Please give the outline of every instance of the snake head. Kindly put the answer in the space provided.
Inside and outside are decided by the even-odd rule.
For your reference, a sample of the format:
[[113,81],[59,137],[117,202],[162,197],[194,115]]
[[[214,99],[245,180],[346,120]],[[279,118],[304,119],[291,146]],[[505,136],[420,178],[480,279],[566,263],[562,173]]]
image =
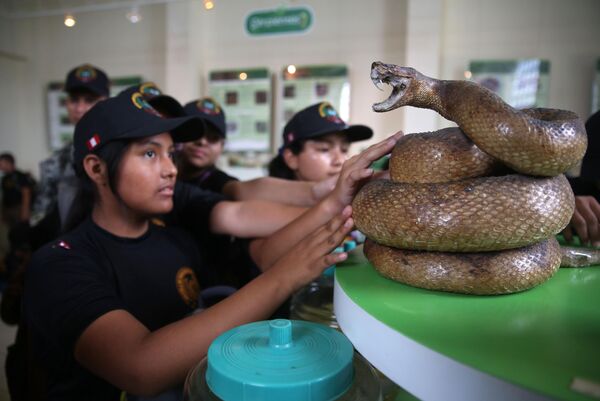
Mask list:
[[384,83],[392,86],[392,91],[389,97],[383,102],[373,104],[373,110],[377,112],[386,112],[411,103],[413,90],[412,87],[416,85],[420,74],[412,68],[399,66],[391,64],[387,64],[377,61],[372,64],[371,73],[371,79],[377,88],[381,89],[378,84]]

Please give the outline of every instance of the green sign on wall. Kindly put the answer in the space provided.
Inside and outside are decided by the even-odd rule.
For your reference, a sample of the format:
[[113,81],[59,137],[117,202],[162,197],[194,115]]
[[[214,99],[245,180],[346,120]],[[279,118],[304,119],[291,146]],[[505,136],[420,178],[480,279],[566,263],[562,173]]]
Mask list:
[[311,26],[313,19],[310,9],[303,7],[298,8],[283,8],[272,10],[265,10],[253,12],[247,16],[245,25],[247,33],[254,36],[279,34],[296,33],[304,32]]

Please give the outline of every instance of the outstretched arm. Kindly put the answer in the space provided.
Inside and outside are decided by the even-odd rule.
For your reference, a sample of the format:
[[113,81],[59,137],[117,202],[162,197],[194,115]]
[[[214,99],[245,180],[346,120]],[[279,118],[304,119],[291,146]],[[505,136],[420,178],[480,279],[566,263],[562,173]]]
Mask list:
[[335,179],[329,179],[319,182],[295,181],[271,177],[264,177],[246,181],[231,181],[226,184],[223,189],[223,193],[230,199],[241,201],[242,200],[264,200],[299,206],[304,206],[309,207],[315,204],[334,188],[335,184]]
[[398,132],[393,136],[370,147],[361,153],[347,160],[344,164],[334,190],[315,206],[311,208],[299,218],[269,237],[255,240],[250,245],[250,254],[254,261],[261,269],[266,270],[276,262],[282,255],[310,232],[340,212],[345,206],[350,204],[355,194],[365,182],[373,176],[374,172],[370,167],[371,163],[391,151],[398,139],[402,136],[402,132]]
[[341,262],[348,256],[344,253],[336,254],[330,253],[351,229],[353,222],[349,217],[352,212],[349,207],[339,215],[301,241],[269,270],[229,297],[205,311],[151,332],[126,310],[114,310],[99,317],[86,328],[76,342],[74,352],[76,360],[92,372],[129,393],[145,396],[152,396],[183,381],[188,371],[206,355],[210,343],[219,335],[229,329],[250,322],[267,318],[279,305],[295,291],[319,275],[329,265]]
[[281,203],[259,200],[249,200],[247,201],[226,201],[220,202],[211,210],[209,223],[211,232],[218,234],[227,234],[242,238],[248,238],[269,236],[289,223],[305,212],[306,208],[282,204]]

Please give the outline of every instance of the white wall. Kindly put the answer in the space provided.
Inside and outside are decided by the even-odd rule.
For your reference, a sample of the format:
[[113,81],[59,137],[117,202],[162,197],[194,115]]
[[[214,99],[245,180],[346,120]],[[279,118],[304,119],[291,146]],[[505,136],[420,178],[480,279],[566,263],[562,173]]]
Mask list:
[[[122,76],[141,75],[146,79],[156,80],[159,85],[165,81],[165,5],[142,7],[148,23],[133,25],[125,17],[125,10],[115,10],[79,14],[76,26],[68,30],[63,24],[61,16],[43,17],[0,21],[3,32],[6,26],[10,26],[10,34],[3,34],[0,43],[0,129],[0,151],[10,151],[15,154],[19,166],[37,175],[38,171],[37,162],[49,154],[49,144],[46,123],[45,97],[47,84],[52,81],[63,81],[70,68],[83,63],[91,63],[100,67],[111,76]],[[5,52],[18,55],[23,59],[12,59],[2,56]]]
[[[268,67],[272,73],[280,73],[283,67],[289,64],[304,65],[321,64],[346,64],[349,70],[351,89],[350,122],[369,124],[380,138],[400,129],[399,115],[376,115],[371,109],[372,103],[382,100],[385,96],[374,87],[370,79],[370,66],[373,61],[380,60],[402,64],[405,50],[406,0],[380,0],[367,2],[360,0],[340,0],[330,1],[308,0],[290,3],[312,8],[314,20],[310,30],[303,34],[258,37],[245,34],[245,17],[255,10],[277,8],[282,3],[271,0],[250,1],[238,0],[217,2],[215,9],[209,13],[196,13],[197,3],[182,4],[176,3],[168,6],[170,14],[180,17],[169,21],[177,25],[172,27],[173,37],[173,53],[179,57],[172,57],[168,65],[169,89],[180,100],[186,102],[206,94],[205,81],[196,78],[205,78],[210,70],[261,67]],[[178,60],[185,56],[196,76],[192,80],[198,87],[183,86],[178,78],[187,79],[189,75],[181,75],[182,67]],[[185,55],[180,52],[186,41],[186,34],[191,55]],[[181,27],[187,15],[188,30]],[[171,24],[167,30],[171,32]]]
[[126,9],[80,14],[75,29],[65,29],[59,16],[0,21],[0,149],[13,151],[23,167],[37,173],[37,162],[48,154],[44,93],[48,82],[62,79],[71,67],[84,62],[91,62],[103,68],[112,76],[140,74],[184,102],[203,95],[206,76],[211,69],[263,67],[278,71],[286,64],[316,64],[339,63],[348,65],[352,87],[351,122],[372,125],[378,139],[399,129],[435,128],[449,124],[432,112],[418,113],[393,112],[378,114],[371,111],[371,104],[384,99],[387,94],[377,91],[369,79],[370,63],[376,60],[398,64],[406,64],[443,79],[461,79],[471,59],[508,59],[537,57],[551,61],[550,107],[570,109],[586,118],[590,111],[590,91],[596,58],[600,58],[600,25],[596,22],[600,13],[600,1],[596,0],[382,0],[288,0],[285,4],[312,7],[315,20],[310,32],[300,35],[250,37],[244,33],[244,19],[249,12],[265,8],[275,8],[284,3],[279,0],[220,0],[212,12],[206,12],[198,0],[184,0],[164,5],[141,6],[144,21],[133,26],[124,17]]
[[463,79],[469,61],[473,59],[495,59],[540,58],[550,60],[550,91],[549,107],[573,110],[584,119],[589,117],[591,109],[591,91],[596,62],[600,57],[600,0],[502,0],[446,0],[444,10],[444,30],[442,46],[444,54],[440,77],[447,79]]

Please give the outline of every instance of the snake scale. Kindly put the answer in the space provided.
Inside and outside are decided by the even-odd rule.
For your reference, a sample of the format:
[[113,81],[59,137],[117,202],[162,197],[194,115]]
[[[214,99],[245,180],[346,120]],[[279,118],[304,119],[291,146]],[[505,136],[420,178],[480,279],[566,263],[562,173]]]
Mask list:
[[372,106],[376,112],[385,112],[407,105],[434,110],[459,126],[434,132],[406,135],[397,142],[390,160],[390,180],[374,180],[364,185],[353,201],[353,214],[357,228],[366,235],[365,254],[379,273],[391,279],[422,288],[472,294],[503,294],[526,290],[549,279],[560,266],[561,249],[554,237],[567,225],[574,211],[574,195],[563,173],[577,164],[586,152],[587,138],[583,124],[576,114],[569,111],[541,108],[516,110],[491,91],[473,82],[432,79],[411,68],[376,62],[372,64],[371,78],[375,85],[382,83],[392,85],[392,92],[386,100]]

